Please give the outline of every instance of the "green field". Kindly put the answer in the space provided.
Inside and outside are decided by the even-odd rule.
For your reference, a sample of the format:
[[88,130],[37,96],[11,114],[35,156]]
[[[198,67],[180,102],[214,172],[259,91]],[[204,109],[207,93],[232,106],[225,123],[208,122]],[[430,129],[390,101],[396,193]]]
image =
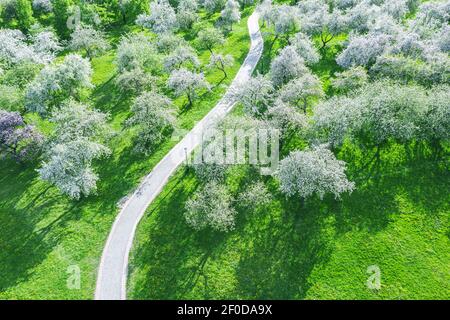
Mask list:
[[[100,177],[97,194],[78,201],[73,201],[62,195],[53,187],[40,180],[36,171],[39,163],[21,165],[9,160],[0,160],[0,299],[92,299],[96,280],[96,272],[103,246],[119,208],[117,203],[138,185],[140,179],[150,172],[152,168],[177,142],[169,139],[160,145],[149,157],[133,153],[132,132],[123,129],[123,122],[129,115],[129,109],[132,101],[121,96],[114,84],[116,69],[114,62],[114,47],[109,53],[93,59],[92,64],[94,70],[93,81],[96,85],[88,99],[94,107],[104,112],[110,113],[110,122],[116,133],[110,142],[112,156],[96,164],[96,169]],[[249,8],[243,14],[243,18],[226,37],[226,43],[216,51],[226,54],[231,54],[235,59],[235,63],[227,72],[229,77],[222,81],[222,71],[209,71],[205,76],[213,87],[212,91],[203,93],[191,109],[184,110],[185,98],[174,100],[179,109],[178,116],[178,127],[188,130],[209,111],[221,97],[246,55],[250,44],[247,27],[247,17],[253,9]],[[81,290],[72,290],[67,287],[67,281],[70,275],[67,271],[71,265],[79,266],[81,273]],[[122,33],[130,30],[124,29],[108,31],[109,40],[114,46]],[[202,15],[201,26],[211,25],[218,18],[218,14],[210,16]],[[199,56],[203,64],[209,60],[209,52],[199,50]],[[184,34],[185,39],[195,46],[193,34]],[[41,123],[40,127],[45,127],[47,123]]]

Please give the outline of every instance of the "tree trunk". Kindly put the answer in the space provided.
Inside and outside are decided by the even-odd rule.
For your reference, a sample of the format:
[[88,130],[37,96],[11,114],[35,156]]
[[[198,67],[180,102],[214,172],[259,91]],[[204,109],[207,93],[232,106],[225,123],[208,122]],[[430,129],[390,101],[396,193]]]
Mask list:
[[329,38],[325,38],[328,36],[324,36],[323,32],[321,35],[321,37],[322,45],[320,49],[318,50],[323,50],[329,41],[330,42],[334,37],[334,35],[330,35],[330,37]]
[[269,50],[269,58],[270,60],[272,50],[273,48],[274,43],[275,43],[279,36],[277,35],[276,35],[270,45]]
[[191,94],[189,93],[187,93],[188,100],[189,102],[188,107],[192,107],[193,104]]

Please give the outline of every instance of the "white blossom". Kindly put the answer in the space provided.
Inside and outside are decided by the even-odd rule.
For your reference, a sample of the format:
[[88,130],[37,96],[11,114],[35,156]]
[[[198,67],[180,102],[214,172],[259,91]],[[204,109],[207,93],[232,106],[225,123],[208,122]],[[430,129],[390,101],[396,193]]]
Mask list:
[[158,52],[165,54],[169,54],[173,51],[180,46],[185,46],[188,44],[183,38],[178,35],[170,33],[166,33],[162,34],[160,34],[157,38],[156,45]]
[[313,43],[309,36],[300,32],[295,35],[295,36],[291,38],[290,42],[295,48],[297,52],[305,61],[306,65],[312,65],[320,61],[320,56],[317,49],[315,48]]
[[38,33],[32,36],[31,37],[32,45],[31,45],[33,49],[44,63],[50,63],[55,57],[57,53],[63,49],[59,42],[57,37],[54,32],[47,30]]
[[91,58],[104,52],[109,49],[109,45],[105,38],[104,34],[100,31],[96,30],[91,26],[87,25],[78,24],[73,32],[69,43],[69,47],[73,50],[85,50],[88,57]]
[[202,30],[198,33],[197,40],[198,44],[201,49],[205,49],[213,53],[212,49],[217,46],[224,44],[225,40],[225,39],[221,31],[213,27],[209,28],[207,28]]
[[355,92],[351,96],[335,97],[318,105],[314,110],[313,121],[316,133],[325,133],[331,145],[339,145],[347,138],[370,147],[382,145],[391,140],[403,143],[410,141],[420,134],[420,122],[427,108],[427,94],[424,88],[416,85],[405,86],[385,81],[379,81],[368,84]]
[[299,107],[306,114],[307,109],[311,104],[312,100],[321,98],[324,95],[321,82],[318,77],[309,72],[306,72],[298,77],[290,81],[286,84],[282,86],[278,93],[278,98],[283,102],[288,104],[292,106]]
[[299,19],[296,8],[285,4],[279,5],[270,5],[270,11],[268,15],[268,24],[273,26],[276,37],[289,35],[297,30],[299,26]]
[[168,80],[168,87],[173,90],[176,96],[180,96],[186,94],[189,102],[189,106],[192,106],[193,101],[196,97],[197,90],[204,89],[210,90],[209,84],[205,79],[203,74],[195,73],[183,68],[176,70],[172,71]]
[[223,21],[231,26],[232,26],[232,24],[240,21],[241,17],[240,8],[239,3],[235,0],[227,0],[227,1],[224,8],[221,12],[221,17]]
[[156,82],[156,78],[146,73],[140,68],[136,66],[136,68],[129,70],[125,70],[120,73],[115,80],[117,85],[122,93],[138,94],[152,87]]
[[52,3],[51,0],[33,0],[32,5],[33,9],[37,11],[39,11],[47,13],[51,12],[53,9]]
[[203,0],[202,3],[202,5],[208,13],[213,13],[222,10],[226,2],[226,0]]
[[[20,30],[4,29],[0,29],[0,61],[7,67],[8,67],[25,62],[29,62],[41,64],[49,63],[54,57],[54,55],[60,48],[55,37],[46,32],[39,35],[31,39],[37,42],[34,44],[27,44],[27,38]],[[47,43],[43,41],[48,41]]]
[[123,36],[117,48],[116,63],[120,73],[124,70],[131,70],[135,68],[139,68],[143,70],[147,68],[153,68],[159,63],[156,50],[148,37],[141,33]]
[[244,192],[240,194],[237,200],[238,204],[242,207],[248,210],[252,210],[261,208],[267,205],[271,202],[273,198],[271,194],[263,182],[258,181],[248,186],[247,186]]
[[174,32],[178,28],[178,24],[175,11],[171,6],[167,0],[155,0],[150,3],[150,14],[140,14],[136,20],[136,24],[149,29],[158,34],[170,32]]
[[332,146],[337,146],[342,145],[346,138],[352,134],[352,128],[358,128],[362,122],[362,110],[358,97],[335,96],[314,106],[312,120],[313,123],[311,129],[318,138],[328,143]]
[[131,111],[133,115],[127,120],[126,125],[137,129],[136,143],[135,150],[147,154],[153,150],[155,146],[162,141],[167,133],[173,129],[175,121],[175,118],[173,114],[172,103],[170,99],[156,92],[145,92],[138,97],[137,97],[132,106]]
[[442,140],[447,142],[450,137],[450,88],[447,84],[443,86],[436,86],[428,92],[427,109],[425,113],[423,113],[423,119],[421,126],[422,136],[429,141],[436,141]]
[[328,10],[328,4],[323,0],[305,0],[303,1],[299,1],[298,6],[299,14],[299,18],[301,22],[301,28],[303,32],[309,35],[316,35],[321,33],[326,30],[331,18],[331,16]]
[[45,67],[38,75],[27,87],[25,96],[26,102],[26,106],[29,111],[37,112],[44,115],[47,113],[48,109],[53,107],[56,103],[63,100],[68,97],[76,97],[79,93],[81,89],[92,87],[91,81],[92,69],[89,61],[76,54],[70,54],[65,57],[63,62],[58,65],[50,65]]
[[96,190],[96,184],[99,178],[91,166],[93,160],[101,158],[109,154],[109,149],[100,144],[88,140],[83,138],[78,139],[64,144],[59,144],[53,147],[48,160],[44,161],[41,168],[37,170],[42,179],[54,185],[63,193],[74,199],[79,199],[82,195],[87,196]]
[[233,56],[230,55],[214,54],[215,53],[211,54],[209,63],[208,67],[211,68],[216,68],[223,72],[225,78],[228,76],[226,70],[226,68],[231,66],[234,64],[234,60]]
[[54,138],[40,169],[37,170],[42,179],[54,184],[60,191],[72,198],[77,199],[83,195],[87,196],[96,190],[96,184],[99,178],[92,166],[92,161],[110,155],[110,149],[99,142],[100,139],[104,139],[110,132],[109,127],[106,123],[107,115],[94,110],[90,110],[85,106],[72,100],[71,99],[58,110],[53,111],[51,121],[55,123],[55,130],[53,134]]
[[266,115],[269,123],[271,127],[280,130],[283,138],[287,137],[292,133],[299,133],[307,129],[308,125],[307,118],[305,114],[299,112],[294,108],[284,103],[277,101],[274,106],[269,108]]
[[389,48],[391,37],[383,34],[368,34],[363,36],[353,35],[350,37],[348,45],[343,52],[340,53],[336,60],[339,65],[345,68],[348,68],[356,66],[366,66],[375,63],[377,57],[383,54]]
[[360,88],[368,82],[368,77],[367,70],[359,65],[358,67],[354,67],[344,71],[336,73],[334,79],[332,79],[332,85],[334,89],[340,92],[346,92],[354,90]]
[[201,230],[210,227],[215,230],[225,232],[229,231],[234,229],[236,212],[232,206],[232,199],[226,187],[215,182],[209,182],[199,191],[195,193],[193,197],[186,202],[186,210],[184,214],[187,223],[196,230]]
[[297,77],[304,73],[307,69],[304,63],[304,59],[297,53],[296,49],[292,46],[288,46],[283,48],[277,57],[274,58],[271,64],[270,72],[270,76],[273,83],[277,87],[288,82],[288,81]]
[[352,192],[354,188],[354,183],[348,180],[345,173],[345,162],[335,158],[334,154],[323,145],[312,147],[311,150],[291,152],[288,157],[280,161],[278,176],[280,180],[280,190],[288,196],[297,195],[303,199],[311,197],[313,194],[317,194],[321,200],[325,194],[330,193],[339,198],[342,193],[348,192]]
[[176,69],[180,69],[182,67],[195,70],[199,68],[200,64],[199,58],[198,58],[197,54],[193,48],[189,46],[179,46],[170,54],[165,58],[164,63],[164,67],[167,72],[170,72]]
[[191,28],[192,24],[198,20],[198,14],[197,12],[198,8],[198,4],[197,0],[180,0],[178,4],[177,11],[177,20],[181,28],[186,29],[187,29]]
[[107,125],[108,115],[99,111],[90,109],[87,106],[72,99],[67,100],[69,101],[64,102],[60,108],[53,110],[50,120],[55,126],[53,133],[53,141],[59,144],[66,143],[75,140],[80,137],[97,140],[108,136],[110,132],[109,126]]
[[246,82],[239,86],[235,93],[236,98],[244,107],[244,113],[254,116],[260,116],[265,113],[271,103],[274,90],[273,86],[270,80],[266,77],[259,74],[251,78]]

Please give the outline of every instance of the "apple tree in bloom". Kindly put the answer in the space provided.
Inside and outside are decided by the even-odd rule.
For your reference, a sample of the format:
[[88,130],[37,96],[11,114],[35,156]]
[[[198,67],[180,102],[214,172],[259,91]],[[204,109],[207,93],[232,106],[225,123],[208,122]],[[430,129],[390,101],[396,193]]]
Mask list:
[[164,67],[166,71],[170,73],[172,71],[183,67],[190,70],[197,70],[200,65],[200,61],[195,51],[192,47],[188,46],[179,46],[171,53],[164,59]]
[[223,8],[226,2],[226,0],[203,0],[202,3],[202,5],[206,11],[210,14],[221,11]]
[[306,72],[290,81],[281,87],[278,93],[278,98],[283,102],[295,107],[299,108],[306,114],[307,109],[315,99],[316,100],[319,99],[325,95],[322,88],[322,84],[318,77],[309,72]]
[[427,97],[426,90],[418,86],[410,85],[406,86],[384,81],[379,81],[368,85],[362,88],[358,93],[360,97],[360,102],[363,109],[362,114],[362,122],[359,127],[353,129],[360,141],[368,145],[382,146],[392,140],[403,144],[413,140],[417,137],[420,131],[420,125],[419,121],[422,117],[427,105]]
[[86,25],[78,24],[72,34],[69,42],[69,46],[71,49],[76,51],[83,50],[86,52],[86,55],[89,59],[102,53],[109,49],[109,45],[101,31],[95,30],[91,25]]
[[92,87],[91,81],[92,69],[89,61],[76,54],[69,54],[64,58],[63,62],[57,65],[50,65],[45,67],[31,83],[26,87],[25,99],[26,106],[29,111],[36,112],[44,115],[57,104],[70,97],[78,97],[83,89]]
[[49,30],[43,30],[35,34],[31,35],[31,42],[32,42],[31,46],[34,52],[39,56],[41,61],[45,63],[50,63],[55,57],[57,53],[63,49],[56,35],[53,31]]
[[197,11],[198,11],[198,4],[197,0],[180,0],[178,4],[177,11],[177,19],[178,23],[181,28],[186,30],[191,28],[192,26],[199,18]]
[[165,136],[173,130],[175,121],[173,113],[171,100],[163,95],[153,91],[149,92],[145,92],[136,98],[131,108],[132,115],[126,122],[126,126],[135,128],[137,130],[135,151],[143,153],[149,154],[158,143],[162,142]]
[[221,12],[221,17],[222,21],[230,26],[231,31],[233,23],[236,23],[240,21],[241,17],[240,8],[239,3],[235,0],[227,0],[227,1],[224,8]]
[[82,196],[88,196],[96,190],[96,185],[99,178],[94,169],[92,164],[94,160],[104,158],[110,154],[110,149],[101,143],[108,135],[110,131],[109,127],[106,122],[107,115],[91,109],[73,100],[69,100],[58,109],[54,111],[51,120],[55,125],[52,142],[49,147],[44,161],[38,171],[41,178],[57,187],[62,193],[67,195],[73,199],[78,199]]
[[341,146],[344,142],[346,138],[352,138],[353,128],[360,128],[362,121],[363,111],[358,97],[338,96],[334,96],[329,99],[322,101],[318,104],[314,106],[313,111],[311,130],[318,139],[329,144],[332,147]]
[[164,33],[166,34],[161,34],[157,36],[156,45],[157,51],[162,54],[169,54],[173,51],[178,47],[180,46],[184,46],[188,44],[182,37],[176,34],[168,33]]
[[225,39],[221,31],[213,27],[212,27],[201,30],[198,34],[197,38],[197,42],[200,49],[204,49],[208,50],[212,55],[213,52],[213,48],[224,44],[225,40]]
[[230,55],[216,54],[212,53],[214,54],[211,54],[209,63],[208,67],[212,69],[213,68],[215,68],[219,70],[224,74],[224,78],[228,77],[226,70],[226,68],[231,67],[234,63],[234,58]]
[[300,151],[292,151],[287,157],[280,161],[278,173],[278,177],[280,181],[280,190],[290,197],[297,196],[304,200],[316,194],[321,200],[326,194],[333,194],[336,198],[340,198],[341,193],[352,192],[355,186],[353,182],[349,181],[345,173],[345,162],[337,159],[332,152],[323,145],[319,145],[308,150]]
[[0,151],[1,153],[12,157],[16,162],[22,162],[33,158],[38,154],[41,149],[44,139],[43,135],[32,125],[26,124],[22,116],[17,112],[11,112],[0,110]]
[[153,76],[143,71],[141,68],[138,67],[130,70],[125,70],[116,76],[115,82],[119,89],[121,93],[134,95],[139,94],[155,86],[157,79]]
[[390,46],[391,37],[384,34],[368,34],[363,36],[355,35],[351,36],[347,47],[339,55],[336,59],[337,63],[344,68],[348,68],[356,66],[369,66],[376,62],[376,58],[384,53]]
[[123,72],[125,70],[131,70],[137,68],[144,70],[153,69],[159,64],[159,59],[155,47],[148,37],[142,33],[137,33],[124,36],[121,39],[117,49],[116,62],[119,72]]
[[436,35],[436,31],[440,30],[447,25],[450,19],[449,0],[445,1],[433,1],[427,2],[420,4],[416,14],[414,18],[409,22],[409,26],[410,30],[414,32],[419,34],[423,38],[430,38]]
[[62,49],[56,37],[52,32],[47,30],[32,36],[28,39],[20,30],[4,29],[0,29],[0,63],[7,68],[10,68],[18,64],[30,62],[40,64],[47,64],[53,60],[57,52]]
[[189,225],[196,230],[201,230],[209,227],[216,231],[227,232],[233,230],[235,225],[235,218],[236,212],[232,204],[233,200],[231,195],[225,186],[213,181],[206,184],[201,190],[196,192],[191,199],[186,202],[184,216]]
[[280,146],[288,139],[293,136],[304,133],[308,126],[307,116],[300,112],[295,108],[287,104],[283,103],[277,100],[274,105],[269,108],[266,114],[266,120],[270,127],[274,128],[279,130],[281,134]]
[[337,35],[345,31],[347,27],[347,20],[343,11],[338,7],[331,11],[328,1],[320,0],[306,0],[298,2],[298,16],[301,23],[301,31],[312,37],[317,36],[319,37],[322,43],[321,50]]
[[403,144],[419,138],[421,130],[421,121],[427,109],[427,92],[423,87],[415,85],[402,85],[385,81],[378,81],[369,84],[346,96],[338,96],[318,104],[314,109],[313,122],[314,131],[319,135],[324,132],[326,141],[333,145],[341,145],[346,138],[368,149],[376,147],[378,149],[391,141]]
[[407,83],[414,82],[429,87],[435,84],[450,84],[450,60],[446,54],[434,55],[432,59],[426,61],[402,55],[391,55],[387,54],[378,58],[376,63],[370,68],[371,77],[380,78],[386,77],[406,84]]
[[285,4],[277,5],[266,5],[262,8],[268,12],[263,13],[267,24],[273,28],[273,38],[269,46],[269,53],[271,53],[273,46],[277,40],[281,38],[287,41],[291,35],[297,31],[300,23],[296,8]]
[[290,40],[291,45],[294,46],[298,54],[305,60],[305,64],[309,66],[318,63],[320,59],[320,55],[318,51],[315,47],[310,37],[303,33],[300,32],[293,36]]
[[449,103],[450,99],[450,87],[447,85],[440,85],[432,88],[428,93],[427,108],[425,113],[423,113],[421,126],[421,135],[426,141],[430,142],[435,151],[435,154],[439,155],[440,151],[442,151],[441,142],[450,140],[450,107]]
[[270,80],[266,77],[264,75],[258,74],[242,84],[238,87],[235,93],[236,99],[242,104],[244,108],[244,112],[249,115],[259,117],[263,115],[267,110],[271,104],[274,92],[274,88]]
[[150,14],[140,14],[136,20],[136,24],[148,29],[152,30],[154,33],[159,34],[168,33],[176,31],[178,27],[177,17],[174,9],[167,0],[155,0],[150,3]]
[[293,79],[303,74],[307,71],[304,60],[297,52],[293,46],[287,46],[281,50],[278,56],[274,58],[271,64],[270,71],[270,77],[273,83],[277,87],[279,87]]
[[237,202],[240,207],[246,210],[256,210],[261,209],[268,205],[273,199],[272,195],[262,181],[258,181],[253,183],[246,187],[245,191],[238,196]]
[[192,72],[184,68],[172,71],[168,80],[168,87],[173,90],[176,96],[186,95],[188,102],[188,106],[192,106],[194,101],[197,96],[197,92],[202,89],[210,90],[210,85],[205,79],[203,74],[199,73]]
[[335,78],[332,79],[332,86],[337,92],[344,93],[357,89],[367,84],[368,80],[368,75],[366,69],[360,66],[354,67],[349,69],[342,72],[335,73]]
[[83,138],[79,138],[66,144],[59,144],[54,146],[51,151],[48,159],[42,163],[42,167],[38,169],[41,179],[50,183],[57,187],[61,193],[68,195],[71,199],[79,199],[82,195],[87,196],[95,191],[97,182],[99,178],[92,166],[92,161],[105,157],[110,153],[109,149],[98,143]]
[[52,11],[53,9],[53,8],[51,0],[33,0],[32,2],[32,6],[35,11],[39,12],[48,13]]

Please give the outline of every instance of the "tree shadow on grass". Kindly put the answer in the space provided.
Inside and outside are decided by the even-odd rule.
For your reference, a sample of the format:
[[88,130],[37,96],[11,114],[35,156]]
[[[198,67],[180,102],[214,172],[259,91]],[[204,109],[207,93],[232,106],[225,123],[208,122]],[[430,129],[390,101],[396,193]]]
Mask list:
[[[245,252],[242,253],[236,272],[238,283],[236,290],[236,295],[244,299],[300,299],[304,297],[309,287],[308,277],[316,266],[326,263],[332,251],[332,243],[329,239],[329,235],[325,231],[326,219],[329,215],[329,208],[325,205],[316,206],[314,201],[307,204],[304,208],[300,209],[299,202],[292,199],[286,199],[279,195],[281,202],[281,216],[270,216],[270,222],[250,235],[251,239],[247,240],[253,244],[245,248]],[[280,210],[272,208],[272,213]]]
[[115,115],[126,112],[129,112],[130,100],[118,91],[115,82],[115,78],[118,74],[114,74],[110,79],[100,85],[96,87],[92,93],[91,100],[97,109],[103,112],[107,112],[111,114]]
[[[64,226],[68,221],[80,218],[80,213],[77,209],[77,204],[70,205],[66,203],[59,205],[61,196],[56,193],[46,194],[49,190],[44,183],[36,182],[37,172],[32,168],[15,168],[16,164],[12,162],[3,162],[1,168],[3,173],[2,178],[10,182],[7,188],[3,188],[0,193],[0,292],[14,286],[30,277],[32,268],[40,264],[58,243],[64,231]],[[21,174],[15,176],[14,171],[21,169]],[[52,221],[48,218],[51,212]],[[53,211],[56,205],[58,210]]]

